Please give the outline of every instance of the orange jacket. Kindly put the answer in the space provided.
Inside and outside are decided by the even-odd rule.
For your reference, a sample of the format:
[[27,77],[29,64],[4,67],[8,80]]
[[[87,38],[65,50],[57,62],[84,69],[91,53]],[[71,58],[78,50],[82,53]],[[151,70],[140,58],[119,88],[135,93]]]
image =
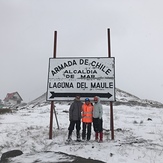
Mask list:
[[85,103],[82,105],[82,122],[89,123],[91,123],[93,118],[92,119],[93,115],[93,107],[90,102],[87,106]]

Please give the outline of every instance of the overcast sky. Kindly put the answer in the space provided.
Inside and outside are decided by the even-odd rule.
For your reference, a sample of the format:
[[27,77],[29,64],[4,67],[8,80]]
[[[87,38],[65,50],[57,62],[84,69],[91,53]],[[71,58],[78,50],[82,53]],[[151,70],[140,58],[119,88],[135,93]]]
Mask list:
[[32,100],[46,92],[47,88],[48,60],[53,55],[54,31],[57,31],[57,57],[108,57],[107,46],[107,28],[110,28],[111,36],[111,56],[115,58],[115,79],[116,87],[133,94],[141,98],[154,100],[163,102],[163,47],[162,43],[163,35],[163,12],[162,8],[163,4],[163,0],[67,0],[0,0],[0,99],[4,99],[7,93],[18,91],[25,102]]

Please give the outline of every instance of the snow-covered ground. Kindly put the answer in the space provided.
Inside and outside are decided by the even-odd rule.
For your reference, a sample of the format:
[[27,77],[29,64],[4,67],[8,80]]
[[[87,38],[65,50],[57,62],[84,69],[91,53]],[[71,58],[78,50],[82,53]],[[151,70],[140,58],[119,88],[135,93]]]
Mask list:
[[[104,143],[98,143],[94,141],[94,132],[92,128],[92,136],[90,142],[75,143],[70,145],[65,145],[65,140],[67,139],[67,135],[69,122],[67,112],[69,108],[69,104],[61,104],[57,103],[55,108],[57,113],[57,117],[59,122],[59,128],[58,130],[54,115],[53,124],[53,140],[49,139],[50,108],[50,105],[42,106],[36,106],[32,109],[32,105],[17,111],[11,114],[0,115],[0,155],[5,152],[16,149],[23,151],[23,155],[11,159],[11,162],[19,163],[25,163],[40,162],[44,163],[49,162],[57,162],[70,159],[69,158],[65,158],[61,155],[57,155],[53,152],[61,152],[69,154],[103,161],[107,163],[156,163],[162,163],[163,157],[163,108],[156,108],[135,106],[133,107],[121,105],[119,106],[114,106],[114,119],[115,139],[111,141],[110,124],[110,110],[109,105],[103,105],[104,109],[104,113],[103,117],[104,121]],[[73,139],[75,139],[75,131],[73,134]]]

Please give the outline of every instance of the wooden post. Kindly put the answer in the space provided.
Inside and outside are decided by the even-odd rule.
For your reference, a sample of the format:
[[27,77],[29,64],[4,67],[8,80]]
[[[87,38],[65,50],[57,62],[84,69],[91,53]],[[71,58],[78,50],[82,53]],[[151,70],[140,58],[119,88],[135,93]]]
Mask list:
[[[50,122],[49,135],[49,139],[52,139],[52,135],[53,121],[53,115],[54,105],[54,101],[51,101],[51,105],[50,116]],[[53,58],[56,58],[56,54],[57,40],[57,31],[55,31],[54,34],[54,45]]]
[[[111,135],[111,139],[114,140],[114,126],[113,113],[113,104],[114,103],[110,102],[110,125]],[[110,30],[108,27],[108,55],[109,59],[111,56],[111,52],[110,39]]]

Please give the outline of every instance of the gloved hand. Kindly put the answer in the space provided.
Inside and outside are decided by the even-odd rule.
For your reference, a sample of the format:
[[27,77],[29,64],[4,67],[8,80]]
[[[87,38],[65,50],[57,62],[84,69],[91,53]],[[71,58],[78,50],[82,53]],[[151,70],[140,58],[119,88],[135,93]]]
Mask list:
[[69,118],[70,123],[72,120],[73,122],[72,118]]

